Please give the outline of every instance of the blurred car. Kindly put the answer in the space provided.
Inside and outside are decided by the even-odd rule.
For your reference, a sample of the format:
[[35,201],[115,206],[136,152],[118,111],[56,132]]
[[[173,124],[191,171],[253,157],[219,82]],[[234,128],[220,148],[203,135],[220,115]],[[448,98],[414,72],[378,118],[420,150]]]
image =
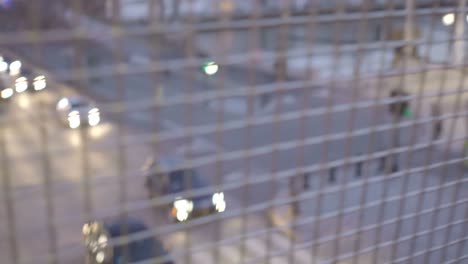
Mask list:
[[76,96],[74,97],[65,97],[59,100],[56,106],[56,108],[60,121],[69,127],[73,129],[79,128],[81,126],[95,126],[99,124],[101,120],[100,111],[95,104],[89,101],[82,97]]
[[116,242],[114,240],[135,234],[140,234],[148,230],[147,226],[140,220],[129,218],[125,220],[118,220],[108,224],[100,221],[95,221],[84,224],[82,228],[82,233],[84,237],[84,241],[86,248],[86,264],[109,264],[132,263],[151,260],[151,263],[169,264],[173,264],[169,254],[166,250],[161,242],[152,236],[134,240],[124,244],[111,245]]
[[[145,185],[151,198],[164,195],[173,194],[183,194],[183,192],[209,187],[209,184],[204,181],[195,169],[191,168],[183,167],[184,159],[180,156],[170,156],[159,159],[155,162],[153,158],[149,157],[143,168],[145,180]],[[207,195],[201,195],[190,198],[186,198],[179,196],[174,199],[173,203],[168,205],[169,215],[170,220],[182,222],[195,217],[224,212],[227,205],[223,191],[217,191]]]
[[21,74],[15,79],[14,84],[15,90],[17,93],[21,93],[25,91],[40,91],[46,88],[47,84],[45,76],[40,74],[35,74],[30,70],[26,68],[22,70]]

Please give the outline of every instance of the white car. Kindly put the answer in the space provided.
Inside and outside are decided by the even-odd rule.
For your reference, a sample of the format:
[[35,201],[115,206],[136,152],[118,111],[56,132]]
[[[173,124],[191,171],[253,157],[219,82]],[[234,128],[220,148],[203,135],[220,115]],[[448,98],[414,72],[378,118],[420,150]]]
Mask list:
[[94,103],[90,102],[84,98],[78,96],[74,97],[65,97],[59,100],[56,106],[56,109],[60,120],[69,127],[73,129],[79,128],[81,126],[95,126],[99,124],[101,120],[99,107],[98,109]]

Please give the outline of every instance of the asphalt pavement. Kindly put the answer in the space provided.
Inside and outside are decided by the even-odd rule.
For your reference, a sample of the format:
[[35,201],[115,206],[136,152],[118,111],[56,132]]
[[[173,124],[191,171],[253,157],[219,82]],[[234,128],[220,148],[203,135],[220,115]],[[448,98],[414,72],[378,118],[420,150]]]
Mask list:
[[[124,139],[117,137],[118,127],[103,115],[103,123],[88,130],[71,130],[62,125],[55,116],[54,107],[61,95],[53,88],[38,94],[18,94],[5,107],[4,117],[13,118],[14,122],[7,122],[6,137],[11,191],[14,211],[15,229],[11,230],[6,220],[6,213],[2,210],[1,218],[3,223],[1,232],[6,238],[10,231],[16,239],[19,249],[18,253],[21,263],[48,263],[46,252],[50,252],[49,244],[50,234],[47,228],[50,220],[54,228],[59,263],[80,263],[83,252],[81,226],[87,219],[111,219],[117,216],[120,200],[119,177],[123,176],[126,180],[127,199],[130,204],[136,204],[147,200],[143,187],[143,179],[140,174],[140,169],[146,157],[153,155],[154,147],[144,142],[139,144],[126,144],[124,153],[117,149],[116,143]],[[198,227],[188,236],[202,248],[195,252],[193,258],[206,263],[217,263],[210,249],[211,239],[206,236],[206,232],[214,234],[212,225],[205,224]],[[147,208],[132,211],[132,216],[142,217],[152,228],[168,225],[166,211]],[[183,259],[183,255],[177,255],[185,249],[185,239],[179,238],[187,235],[185,231],[159,235],[170,249],[176,259]],[[238,216],[219,221],[222,238],[227,238],[239,233],[242,228],[243,219]],[[247,239],[249,250],[245,251],[245,258],[259,257],[266,249],[262,245],[264,237],[260,236]],[[240,258],[240,238],[221,248],[220,258],[227,259]],[[257,214],[249,214],[247,230],[260,230],[265,219]],[[157,149],[168,151],[190,147],[173,141],[158,144]],[[230,209],[239,210],[241,203],[236,201],[242,191],[236,189],[236,197],[227,195]],[[7,263],[13,263],[13,255],[5,239],[2,253]],[[279,245],[285,247],[289,239],[279,232],[273,233]],[[119,173],[118,153],[124,154],[125,164],[124,171]],[[52,200],[53,212],[47,211],[46,198]],[[84,179],[89,178],[89,194],[85,195]],[[46,176],[50,177],[52,183],[48,192],[45,188]],[[86,208],[86,199],[90,199],[91,208]],[[196,147],[207,143],[194,141]],[[44,136],[38,133],[42,128],[46,131]],[[260,198],[251,193],[252,200]],[[39,115],[43,109],[45,117]],[[38,107],[44,104],[44,109]],[[254,184],[252,190],[257,189]]]

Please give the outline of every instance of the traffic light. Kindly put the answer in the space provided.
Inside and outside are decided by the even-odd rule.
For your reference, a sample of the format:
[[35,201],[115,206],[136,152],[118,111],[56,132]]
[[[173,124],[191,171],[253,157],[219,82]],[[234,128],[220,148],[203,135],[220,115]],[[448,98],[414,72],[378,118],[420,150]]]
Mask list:
[[[389,110],[391,114],[400,116],[401,117],[409,117],[412,115],[409,103],[409,101],[405,99],[406,100],[395,102],[393,102],[389,104]],[[405,97],[409,94],[402,90],[396,89],[395,89],[390,92],[390,96],[393,100],[399,97]]]
[[209,61],[204,64],[202,68],[204,73],[207,75],[213,75],[217,73],[219,69],[219,65],[217,64],[213,61]]

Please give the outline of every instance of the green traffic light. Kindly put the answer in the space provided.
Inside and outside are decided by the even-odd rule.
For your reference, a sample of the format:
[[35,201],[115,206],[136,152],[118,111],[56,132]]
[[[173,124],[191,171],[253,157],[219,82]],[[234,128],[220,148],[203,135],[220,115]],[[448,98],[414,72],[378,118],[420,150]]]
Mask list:
[[219,69],[219,65],[214,62],[215,61],[211,61],[206,63],[203,65],[203,70],[205,74],[209,75],[213,75],[217,73]]
[[408,108],[406,108],[403,113],[403,116],[406,117],[411,117],[412,115],[412,113],[410,109]]

